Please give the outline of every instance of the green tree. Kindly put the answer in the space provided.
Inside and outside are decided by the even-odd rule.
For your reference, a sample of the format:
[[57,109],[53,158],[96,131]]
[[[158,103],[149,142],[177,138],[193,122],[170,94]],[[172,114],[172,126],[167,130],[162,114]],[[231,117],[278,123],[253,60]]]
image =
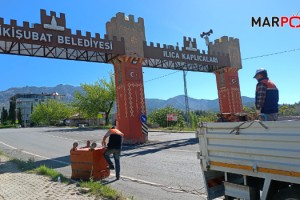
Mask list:
[[247,107],[248,106],[243,106],[243,111],[247,113],[256,113],[256,109],[255,106]]
[[72,108],[69,106],[55,100],[49,100],[46,102],[44,102],[34,107],[32,114],[30,119],[33,123],[41,125],[54,125],[59,123],[59,121],[64,119],[72,115]]
[[200,121],[203,122],[212,122],[217,121],[218,117],[217,118],[217,113],[216,113],[209,111],[200,111],[199,114],[199,123]]
[[283,116],[293,116],[298,114],[297,109],[296,111],[295,105],[293,105],[283,104],[283,105],[279,107],[279,114]]
[[103,111],[101,112],[105,112],[105,121],[107,126],[109,122],[109,115],[113,107],[114,103],[116,100],[116,93],[115,78],[113,74],[111,72],[110,74],[109,81],[108,81],[105,79],[101,79],[100,81],[104,90],[103,91],[104,94],[103,95],[105,100],[102,103],[103,107]]
[[81,84],[82,89],[83,87],[84,93],[75,92],[75,98],[73,102],[73,106],[74,106],[78,109],[79,113],[86,117],[94,119],[96,119],[98,115],[101,111],[105,113],[105,121],[107,126],[109,122],[109,115],[110,113],[116,98],[116,93],[114,77],[112,73],[110,73],[110,79],[108,82],[106,79],[102,79],[94,83],[93,85],[89,84]]
[[10,120],[12,124],[15,124],[16,116],[16,105],[15,101],[10,101],[9,111],[8,115],[8,119]]
[[2,106],[1,119],[1,124],[7,124],[8,118],[8,111],[3,107]]
[[190,122],[191,128],[195,128],[194,129],[198,127],[199,120],[199,116],[195,113],[197,112],[190,112]]
[[300,102],[296,103],[294,105],[296,111],[296,115],[300,115]]
[[[171,106],[167,106],[167,107],[159,109],[156,110],[151,112],[148,116],[149,123],[155,123],[159,124],[160,127],[174,126],[178,125],[181,129],[182,128],[185,126],[185,122],[182,111],[178,110]],[[167,122],[167,114],[174,114],[172,113],[177,114],[178,122],[172,121]]]
[[17,119],[19,124],[23,125],[22,117],[21,108],[18,108],[17,115]]

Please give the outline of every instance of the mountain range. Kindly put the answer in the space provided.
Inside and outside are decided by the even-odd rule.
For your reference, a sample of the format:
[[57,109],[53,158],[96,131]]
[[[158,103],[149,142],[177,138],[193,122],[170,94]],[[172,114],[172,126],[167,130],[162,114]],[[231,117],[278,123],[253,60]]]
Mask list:
[[[0,108],[4,107],[8,108],[9,104],[9,98],[19,93],[29,93],[33,94],[50,93],[56,92],[60,94],[65,95],[64,102],[70,102],[74,97],[74,91],[83,92],[83,90],[80,86],[76,86],[66,85],[61,84],[54,87],[42,87],[28,86],[16,88],[10,88],[4,91],[0,91]],[[147,114],[156,109],[165,107],[169,105],[181,110],[185,110],[185,95],[179,95],[166,100],[158,99],[150,99],[146,98],[146,102]],[[213,100],[201,99],[195,99],[189,97],[189,107],[191,111],[196,110],[206,110],[219,112],[219,103],[218,99]],[[243,105],[250,106],[254,105],[254,98],[246,97],[243,96],[242,99]]]

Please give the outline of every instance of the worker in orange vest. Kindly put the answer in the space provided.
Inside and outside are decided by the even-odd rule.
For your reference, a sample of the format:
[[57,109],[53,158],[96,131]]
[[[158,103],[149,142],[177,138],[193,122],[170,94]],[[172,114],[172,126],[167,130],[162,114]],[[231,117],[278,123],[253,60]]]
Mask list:
[[[106,138],[110,137],[107,145],[107,149],[104,154],[104,156],[109,165],[109,169],[113,170],[115,169],[116,171],[116,179],[119,180],[120,176],[120,157],[123,139],[124,134],[116,128],[114,127],[116,126],[112,126],[111,129],[109,129],[105,135],[102,140],[102,146],[106,146]],[[114,166],[110,158],[110,155],[113,154],[114,159],[115,163],[115,168]]]

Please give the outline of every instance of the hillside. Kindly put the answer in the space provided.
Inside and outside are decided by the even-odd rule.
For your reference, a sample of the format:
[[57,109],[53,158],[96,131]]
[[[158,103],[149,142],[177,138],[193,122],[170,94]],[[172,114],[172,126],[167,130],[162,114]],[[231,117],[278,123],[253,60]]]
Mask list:
[[[17,88],[11,88],[5,91],[0,91],[0,106],[8,108],[9,102],[9,98],[18,93],[30,93],[34,94],[48,93],[57,92],[60,94],[65,95],[65,101],[70,102],[74,97],[74,92],[76,91],[83,92],[82,88],[79,86],[63,85],[61,84],[54,87],[41,87],[29,86]],[[169,105],[181,110],[185,110],[185,100],[184,95],[178,95],[180,96],[173,97],[166,100],[156,99],[146,99],[147,114],[156,109],[165,107]],[[219,110],[219,104],[218,99],[213,100],[199,99],[189,98],[189,106],[191,111],[196,110],[206,110],[218,112]],[[244,105],[248,106],[252,106],[254,103],[254,98],[242,97],[242,101]]]
[[56,92],[60,94],[65,95],[65,101],[67,102],[71,101],[74,97],[74,92],[77,91],[81,92],[83,91],[81,87],[79,86],[77,87],[69,85],[63,85],[61,84],[54,87],[41,87],[29,86],[17,88],[8,88],[10,89],[4,91],[0,91],[0,106],[3,107],[8,107],[9,105],[9,98],[15,95],[15,94],[22,93],[38,94],[45,93],[51,93]]

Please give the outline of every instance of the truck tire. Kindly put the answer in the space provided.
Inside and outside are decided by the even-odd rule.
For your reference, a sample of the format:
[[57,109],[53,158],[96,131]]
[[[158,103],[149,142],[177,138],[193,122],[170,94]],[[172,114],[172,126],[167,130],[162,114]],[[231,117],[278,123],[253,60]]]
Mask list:
[[274,195],[272,199],[273,200],[300,200],[300,190],[298,188],[294,188],[290,187],[292,188],[287,188],[283,189],[276,193]]

